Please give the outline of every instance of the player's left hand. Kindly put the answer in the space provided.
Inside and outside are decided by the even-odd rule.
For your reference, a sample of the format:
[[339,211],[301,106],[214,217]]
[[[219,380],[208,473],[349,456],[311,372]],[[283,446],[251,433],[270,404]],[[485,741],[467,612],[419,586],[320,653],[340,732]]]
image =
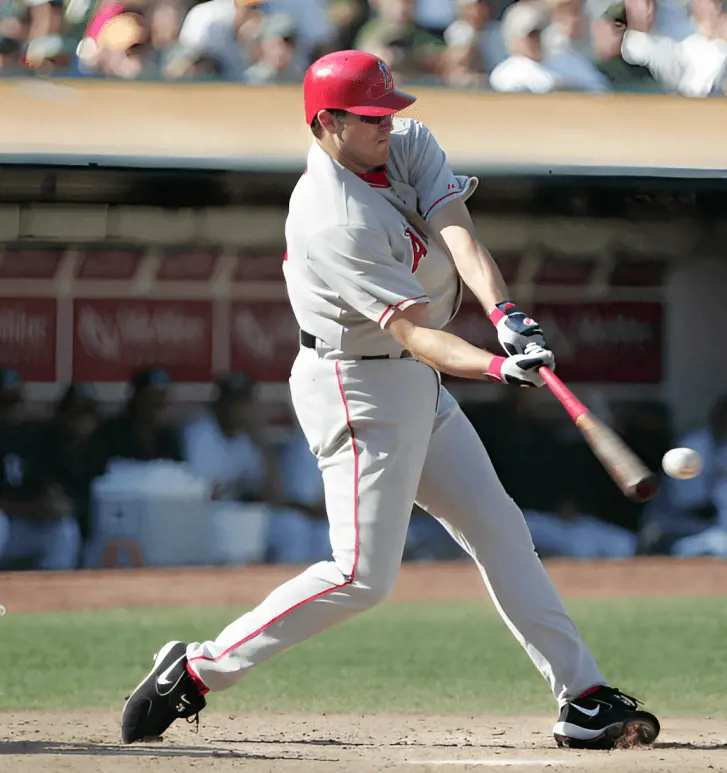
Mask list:
[[528,344],[533,343],[547,349],[547,345],[544,338],[543,331],[539,323],[519,310],[513,302],[507,300],[497,305],[495,309],[490,313],[489,318],[496,329],[499,342],[508,355],[514,355],[523,354]]
[[525,387],[542,387],[545,382],[538,369],[544,367],[555,370],[555,358],[552,352],[531,341],[526,347],[524,353],[508,357],[494,356],[485,375],[491,380],[513,385]]

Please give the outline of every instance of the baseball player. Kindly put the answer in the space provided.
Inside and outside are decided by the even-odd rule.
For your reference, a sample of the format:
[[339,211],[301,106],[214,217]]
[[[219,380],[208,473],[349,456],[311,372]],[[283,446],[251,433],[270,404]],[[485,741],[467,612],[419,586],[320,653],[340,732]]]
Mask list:
[[[555,366],[539,325],[515,307],[494,261],[476,239],[465,202],[477,186],[477,178],[453,175],[436,140],[422,122],[392,117],[415,99],[395,89],[390,69],[377,57],[358,51],[339,51],[313,62],[304,80],[305,119],[314,134],[306,171],[292,193],[286,227],[287,253],[283,268],[292,307],[300,328],[300,350],[291,370],[290,386],[294,409],[323,476],[333,558],[314,565],[272,592],[258,607],[233,622],[213,640],[193,643],[169,642],[156,654],[153,669],[126,701],[122,716],[122,738],[127,743],[162,734],[177,718],[192,718],[206,706],[206,693],[231,688],[254,666],[382,601],[392,589],[399,570],[411,509],[415,502],[441,522],[475,562],[501,616],[551,688],[561,712],[553,733],[558,745],[599,749],[650,744],[661,730],[655,715],[639,710],[637,701],[608,685],[559,598],[536,553],[520,509],[505,492],[476,433],[440,380],[440,373],[533,387],[544,384],[537,368]],[[495,327],[507,357],[482,350],[443,330],[458,309],[463,281],[471,288]]]

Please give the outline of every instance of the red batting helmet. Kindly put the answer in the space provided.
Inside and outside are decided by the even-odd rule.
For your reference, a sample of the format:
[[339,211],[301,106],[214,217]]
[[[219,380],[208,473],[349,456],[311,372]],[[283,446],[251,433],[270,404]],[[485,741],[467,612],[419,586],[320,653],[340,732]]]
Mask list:
[[356,50],[342,50],[318,58],[308,69],[304,79],[304,97],[306,121],[309,126],[320,110],[328,109],[341,109],[358,115],[373,116],[382,116],[395,113],[410,105],[416,100],[414,96],[395,90],[393,76],[388,66],[379,58],[371,54]]

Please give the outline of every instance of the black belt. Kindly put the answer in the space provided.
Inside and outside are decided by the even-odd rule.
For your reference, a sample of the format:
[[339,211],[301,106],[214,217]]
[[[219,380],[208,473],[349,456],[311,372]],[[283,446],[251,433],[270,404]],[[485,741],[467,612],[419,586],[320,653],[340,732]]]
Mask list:
[[[316,349],[316,337],[309,333],[301,330],[300,333],[300,343],[303,347],[311,349]],[[398,357],[395,355],[379,355],[361,356],[355,359],[366,360],[372,360],[395,359],[403,358],[411,356],[409,352],[405,350]]]

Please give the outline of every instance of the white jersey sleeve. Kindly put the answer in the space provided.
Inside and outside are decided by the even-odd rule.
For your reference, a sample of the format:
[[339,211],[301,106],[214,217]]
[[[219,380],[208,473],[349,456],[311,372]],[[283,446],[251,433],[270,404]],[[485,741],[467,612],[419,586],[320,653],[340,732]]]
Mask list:
[[465,200],[474,192],[478,184],[478,179],[474,177],[455,175],[448,164],[445,153],[429,129],[423,124],[417,121],[412,121],[408,134],[408,170],[409,184],[416,190],[419,212],[427,222],[439,208],[446,203],[458,198]]
[[429,302],[428,296],[409,268],[395,259],[384,236],[371,227],[352,225],[340,225],[323,229],[313,236],[309,242],[307,261],[310,268],[326,285],[356,311],[383,328],[396,310],[403,310],[414,304]]

